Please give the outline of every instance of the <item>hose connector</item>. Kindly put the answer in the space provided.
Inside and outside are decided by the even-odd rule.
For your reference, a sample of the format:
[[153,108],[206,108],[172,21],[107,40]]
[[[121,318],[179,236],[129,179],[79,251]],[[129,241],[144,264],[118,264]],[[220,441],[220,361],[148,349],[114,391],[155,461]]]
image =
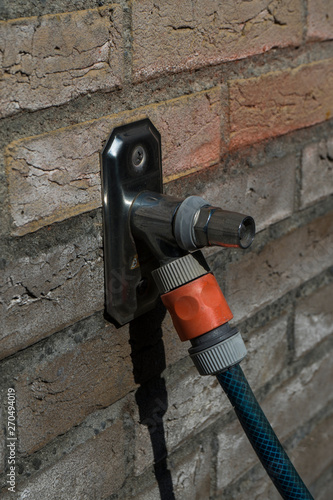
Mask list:
[[200,208],[194,227],[194,234],[197,247],[212,246],[214,245],[228,247],[239,247],[245,249],[249,247],[253,241],[255,233],[255,224],[252,217],[242,214],[223,210],[219,208],[208,206]]
[[179,336],[182,341],[190,340],[192,345],[188,352],[201,375],[209,375],[219,373],[240,362],[246,355],[246,348],[241,336],[236,328],[231,328],[228,322],[234,317],[217,282],[200,251],[198,251],[177,259],[155,270],[152,274],[160,292],[162,301],[170,313],[174,326]]
[[179,246],[185,250],[190,251],[207,246],[211,246],[215,245],[227,247],[239,247],[245,249],[249,247],[252,243],[255,235],[255,224],[254,220],[251,216],[224,210],[218,207],[211,206],[202,198],[195,196],[190,196],[181,203],[174,218],[174,235]]

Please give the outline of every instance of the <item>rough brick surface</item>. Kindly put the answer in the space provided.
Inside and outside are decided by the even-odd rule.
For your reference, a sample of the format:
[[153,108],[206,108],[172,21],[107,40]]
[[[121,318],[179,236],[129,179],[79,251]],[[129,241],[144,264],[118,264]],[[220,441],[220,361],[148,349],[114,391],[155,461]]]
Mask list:
[[269,138],[280,135],[327,120],[333,115],[333,58],[318,62],[302,65],[294,69],[269,73],[253,78],[229,81],[230,111],[230,148],[237,148]]
[[311,40],[324,40],[333,38],[333,5],[332,1],[328,0],[308,0],[307,37]]
[[88,229],[85,235],[76,239],[75,244],[71,243],[55,246],[47,252],[41,252],[36,256],[20,257],[12,261],[8,261],[5,265],[0,282],[0,294],[2,302],[0,344],[0,359],[19,350],[82,318],[90,315],[104,307],[104,275],[100,236],[89,234]]
[[288,352],[287,339],[286,330],[287,332],[287,315],[282,315],[278,319],[270,322],[266,325],[250,335],[248,339],[244,334],[243,336],[245,341],[248,354],[242,363],[242,368],[253,390],[260,388],[281,372],[286,364]]
[[235,481],[258,461],[257,457],[250,444],[241,426],[238,421],[234,421],[223,429],[218,435],[218,452],[217,459],[218,463],[217,488],[220,493],[231,483]]
[[320,289],[312,295],[298,302],[296,310],[295,325],[295,351],[297,356],[300,356],[315,346],[324,339],[333,334],[333,309],[332,305],[333,291],[333,285],[331,284]]
[[195,367],[191,367],[189,371],[182,375],[166,381],[167,401],[162,401],[160,395],[154,395],[151,389],[147,389],[146,400],[150,403],[145,403],[147,407],[151,406],[151,411],[145,415],[141,415],[135,404],[133,408],[133,417],[136,423],[135,460],[135,474],[139,475],[149,466],[153,463],[154,459],[153,451],[148,430],[149,425],[154,441],[154,432],[159,433],[160,412],[164,413],[163,418],[166,443],[169,452],[176,447],[183,441],[206,427],[228,408],[228,404],[224,399],[216,380],[212,377],[203,377],[199,375]]
[[304,207],[309,205],[333,193],[333,137],[331,137],[327,140],[323,140],[318,143],[310,144],[304,148],[302,156],[302,177],[301,200],[301,206]]
[[125,112],[39,136],[20,140],[9,145],[7,170],[9,183],[11,210],[16,234],[23,234],[47,224],[90,210],[101,205],[101,192],[99,154],[105,141],[113,128],[122,124],[149,117],[162,135],[163,168],[164,176],[179,175],[206,167],[218,162],[220,154],[220,88],[214,88],[210,90]]
[[197,447],[197,450],[191,453],[185,457],[175,465],[171,462],[173,480],[175,485],[174,488],[176,498],[181,498],[185,500],[199,500],[205,498],[209,498],[211,481],[210,480],[210,468],[212,456],[212,451],[208,443],[206,443]]
[[[201,500],[204,498],[209,498],[210,488],[210,470],[212,455],[212,450],[206,442],[205,445],[199,445],[196,450],[176,461],[173,459],[168,461],[168,465],[172,478],[172,490],[176,499],[189,500]],[[158,485],[156,484],[139,493],[134,494],[130,497],[138,500],[155,500],[161,497]],[[171,499],[171,490],[165,487],[163,490],[169,494]],[[164,486],[168,483],[165,481]]]
[[231,490],[232,492],[236,492],[237,496],[237,500],[246,500],[250,498],[257,500],[281,500],[281,496],[271,481],[263,467],[259,465],[254,472],[253,468],[245,477],[243,477],[240,485],[236,484]]
[[277,500],[279,496],[260,465],[215,377],[201,377],[188,356],[189,342],[180,342],[163,304],[119,329],[105,318],[100,166],[99,154],[114,127],[148,117],[161,133],[165,192],[174,197],[202,196],[213,205],[253,215],[260,232],[249,251],[207,249],[207,254],[235,316],[232,323],[239,324],[249,354],[241,365],[277,435],[286,445],[317,500],[331,500],[333,456],[329,445],[332,440],[333,376],[332,336],[333,158],[332,124],[333,106],[332,0],[120,0],[60,0],[37,2],[33,0],[2,0],[0,11],[0,116],[3,127],[0,150],[0,337],[0,418],[0,489],[6,484],[6,389],[15,385],[17,397],[17,494],[1,491],[0,498],[26,500],[155,500],[162,497],[180,500],[225,499]]
[[205,171],[200,171],[180,181],[169,183],[166,187],[167,194],[182,198],[185,186],[187,192],[202,197],[212,205],[219,206],[242,213],[250,214],[256,220],[256,230],[260,231],[272,224],[291,215],[294,209],[294,204],[296,169],[298,161],[295,155],[286,155],[285,157],[269,162],[262,166],[249,168],[242,165],[236,168],[227,170],[220,166],[210,168]]
[[315,481],[328,466],[332,464],[333,458],[329,443],[331,443],[333,438],[333,414],[324,419],[315,427],[311,433],[306,436],[290,454],[290,457],[300,474],[308,485]]
[[321,218],[317,219],[307,226],[295,230],[278,240],[270,242],[258,255],[249,254],[242,261],[230,264],[226,279],[226,296],[235,318],[236,322],[242,319],[282,296],[289,291],[328,268],[332,265],[333,223],[333,217],[331,213]]
[[205,3],[199,0],[179,2],[174,0],[157,4],[150,0],[134,0],[133,5],[133,66],[135,79],[145,79],[166,72],[175,72],[242,58],[264,52],[275,46],[281,47],[300,44],[302,39],[302,6],[300,0],[286,0],[270,2],[266,0],[224,2],[220,0],[211,0]]
[[[126,472],[124,449],[124,433],[122,422],[118,420],[110,427],[74,450],[52,466],[38,473],[34,477],[20,485],[17,491],[17,499],[35,500],[39,499],[48,500],[72,500],[105,499],[120,488],[125,478]],[[2,498],[8,500],[12,499],[12,493],[3,494]]]
[[331,495],[333,490],[333,463],[331,463],[329,467],[325,470],[321,477],[317,480],[315,484],[311,486],[311,490],[314,498],[317,500],[330,500]]
[[1,117],[23,110],[31,111],[64,103],[80,95],[99,90],[110,90],[122,84],[123,60],[121,10],[119,6],[110,5],[102,8],[40,17],[22,18],[0,23],[0,52],[2,56],[2,71],[0,83],[0,99]]
[[17,382],[17,398],[19,445],[20,451],[25,454],[36,450],[56,436],[65,432],[80,422],[90,413],[99,408],[106,407],[120,398],[135,386],[133,379],[128,339],[123,330],[116,331],[112,328],[108,328],[95,338],[83,344],[75,346],[65,354],[59,356],[49,363],[45,359],[36,366],[32,366],[19,376]]
[[279,438],[283,440],[297,429],[306,423],[330,403],[333,399],[333,395],[330,386],[327,381],[332,380],[333,372],[333,363],[331,354],[318,361],[306,367],[296,376],[288,380],[266,398],[262,405],[263,409]]
[[[142,379],[145,375],[137,374],[140,369],[147,372],[152,378],[152,371],[160,373],[164,368],[187,355],[188,346],[180,342],[167,316],[163,329],[164,347],[157,332],[152,334],[150,339],[146,340],[140,352],[133,359],[129,339],[128,328],[124,327],[118,330],[110,326],[106,328],[89,341],[68,346],[65,353],[59,353],[50,360],[46,352],[42,359],[31,364],[17,379],[19,447],[24,454],[38,449],[56,436],[65,432],[82,421],[90,413],[100,408],[105,408],[121,398],[136,387],[135,376]],[[132,346],[135,339],[132,334],[131,338]]]

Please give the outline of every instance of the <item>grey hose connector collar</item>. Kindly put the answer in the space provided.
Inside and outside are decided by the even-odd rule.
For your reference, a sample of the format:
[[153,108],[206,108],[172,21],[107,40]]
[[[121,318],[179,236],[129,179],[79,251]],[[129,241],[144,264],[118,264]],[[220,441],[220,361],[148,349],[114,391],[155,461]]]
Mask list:
[[176,214],[174,226],[174,235],[179,246],[183,249],[190,251],[197,249],[194,232],[194,227],[199,210],[204,206],[209,206],[209,203],[201,197],[195,196],[190,196],[183,201],[179,207]]
[[245,358],[247,351],[240,333],[238,331],[237,333],[219,343],[212,346],[199,352],[191,354],[191,348],[190,351],[190,355],[196,367],[201,375],[212,375],[223,371],[237,364]]
[[210,270],[200,250],[191,254],[189,254],[170,262],[165,265],[158,268],[152,272],[153,278],[159,290],[160,294],[164,294],[208,273]]

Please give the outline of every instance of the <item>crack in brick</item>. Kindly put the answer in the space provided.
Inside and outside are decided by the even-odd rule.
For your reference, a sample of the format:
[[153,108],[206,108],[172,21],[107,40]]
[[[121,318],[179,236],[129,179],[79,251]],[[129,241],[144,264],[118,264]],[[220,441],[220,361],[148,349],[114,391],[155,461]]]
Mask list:
[[[7,96],[3,97],[2,116],[10,115],[24,109],[30,111],[52,105],[60,105],[74,97],[70,92],[71,87],[75,97],[79,95],[105,88],[111,90],[120,86],[122,82],[122,44],[120,12],[120,6],[115,6],[111,11],[111,21],[105,14],[105,8],[74,12],[66,15],[67,24],[62,24],[61,20],[64,14],[35,17],[25,20],[20,30],[20,20],[14,20],[5,24],[6,30],[6,38],[4,50],[4,71],[11,80],[7,87]],[[80,36],[74,39],[72,32],[80,27],[86,30],[86,37]],[[32,99],[31,92],[39,92],[38,98]],[[18,94],[18,105],[14,105],[13,101]],[[15,37],[15,43],[11,44],[8,42]],[[24,88],[22,78],[27,78]],[[99,43],[94,43],[95,37]],[[49,32],[45,35],[47,28]]]

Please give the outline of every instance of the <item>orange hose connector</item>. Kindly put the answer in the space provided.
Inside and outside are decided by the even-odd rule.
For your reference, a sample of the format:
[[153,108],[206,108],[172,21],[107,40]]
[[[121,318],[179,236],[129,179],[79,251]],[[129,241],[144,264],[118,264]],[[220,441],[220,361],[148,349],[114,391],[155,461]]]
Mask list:
[[161,296],[162,301],[168,310],[172,318],[176,330],[181,340],[184,341],[192,339],[210,331],[218,327],[232,319],[233,315],[219,286],[215,277],[211,274],[206,274],[191,282],[181,286]]

